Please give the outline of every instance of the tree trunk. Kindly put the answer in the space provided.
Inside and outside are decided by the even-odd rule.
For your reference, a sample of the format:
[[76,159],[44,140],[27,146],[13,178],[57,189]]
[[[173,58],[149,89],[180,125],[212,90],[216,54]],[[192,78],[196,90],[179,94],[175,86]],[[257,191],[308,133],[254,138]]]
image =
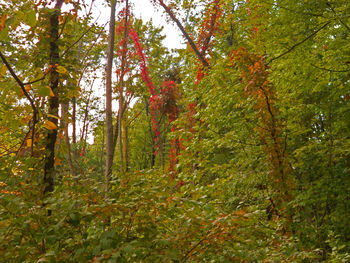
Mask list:
[[77,98],[73,97],[72,102],[72,129],[73,127],[72,132],[72,140],[73,144],[76,144],[76,99]]
[[72,159],[72,155],[70,141],[69,137],[68,128],[69,125],[67,119],[66,120],[69,107],[69,103],[67,102],[68,103],[63,103],[61,104],[62,110],[62,117],[61,115],[62,126],[64,127],[65,143],[67,148],[68,154],[68,161],[71,173],[74,178],[76,176],[76,174]]
[[105,154],[104,150],[105,152],[104,146],[105,148],[105,129],[103,129],[102,132],[103,133],[102,136],[101,152],[100,155],[100,169],[101,177],[101,181],[103,180],[104,172],[104,158]]
[[124,170],[124,165],[123,146],[123,132],[122,125],[123,119],[123,102],[122,95],[122,91],[121,89],[119,100],[119,106],[118,123],[118,127],[119,145],[119,149],[120,167],[120,171],[123,172]]
[[119,144],[120,166],[120,171],[123,172],[125,171],[124,167],[123,140],[123,127],[122,127],[124,111],[124,98],[123,94],[124,90],[124,77],[126,65],[125,66],[126,61],[128,36],[128,19],[129,5],[128,0],[126,0],[125,5],[124,33],[123,38],[124,40],[122,49],[121,66],[120,86],[119,91],[120,94],[119,99],[119,115],[118,122]]
[[[155,138],[154,133],[152,128],[152,124],[150,120],[149,125],[150,138],[152,143],[152,148],[150,156],[150,164],[151,168],[153,168],[155,164]],[[147,99],[144,99],[145,109],[147,118],[149,115],[149,104]]]
[[124,139],[125,153],[125,171],[128,172],[129,170],[129,148],[128,131],[128,126],[126,123],[124,126],[124,137],[125,141]]
[[113,134],[112,111],[112,78],[113,56],[114,51],[115,31],[115,23],[116,1],[112,0],[111,3],[110,21],[109,30],[109,38],[107,54],[106,79],[106,158],[105,181],[105,192],[108,193],[108,188],[109,182],[111,175],[111,170],[113,162],[114,153],[113,144]]
[[[50,75],[49,84],[51,89],[55,96],[49,98],[49,108],[48,113],[54,116],[58,116],[59,100],[58,101],[59,93],[58,89],[59,79],[59,74],[56,69],[55,65],[59,63],[59,48],[58,44],[59,34],[59,20],[60,10],[64,0],[57,0],[54,10],[51,15],[49,20],[50,26],[49,25],[50,48],[50,65],[52,68]],[[44,179],[43,177],[44,190],[43,191],[44,195],[54,190],[54,179],[55,173],[54,169],[55,153],[55,145],[57,137],[57,129],[50,129],[47,134],[45,150],[46,150],[46,155],[44,163]],[[49,117],[48,120],[53,123],[57,126],[58,122],[57,118]],[[51,211],[49,210],[47,215],[51,215]]]

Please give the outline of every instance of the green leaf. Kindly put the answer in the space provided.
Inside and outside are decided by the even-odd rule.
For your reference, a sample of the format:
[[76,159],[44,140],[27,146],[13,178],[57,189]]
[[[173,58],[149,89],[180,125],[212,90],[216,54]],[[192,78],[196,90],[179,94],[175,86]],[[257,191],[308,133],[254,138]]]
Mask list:
[[3,28],[0,32],[0,39],[4,41],[7,40],[8,40],[8,27]]
[[34,27],[36,24],[36,12],[34,10],[30,10],[25,16],[25,20],[26,24],[30,26],[30,27]]
[[45,97],[50,95],[51,91],[50,87],[48,86],[41,86],[40,88],[39,86],[38,93],[41,97]]

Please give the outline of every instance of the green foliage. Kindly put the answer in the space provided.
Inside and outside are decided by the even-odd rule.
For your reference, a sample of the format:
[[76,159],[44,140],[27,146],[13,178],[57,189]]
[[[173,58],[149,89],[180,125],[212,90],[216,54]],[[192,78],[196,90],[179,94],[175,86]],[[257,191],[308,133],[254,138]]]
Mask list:
[[[5,262],[332,262],[350,262],[350,136],[349,83],[350,39],[350,5],[348,1],[284,0],[219,1],[221,9],[218,31],[212,37],[215,41],[205,55],[211,67],[203,68],[189,47],[171,52],[162,45],[162,30],[139,19],[131,18],[149,63],[148,72],[159,94],[164,80],[174,80],[181,91],[177,103],[180,113],[175,122],[167,123],[165,114],[158,116],[163,150],[156,156],[148,91],[139,74],[137,56],[133,57],[125,83],[132,99],[124,114],[123,121],[128,130],[128,172],[118,172],[120,164],[116,159],[107,193],[104,183],[105,138],[102,99],[92,94],[91,88],[103,69],[107,37],[102,26],[92,25],[92,17],[83,17],[79,1],[69,1],[74,8],[60,17],[60,65],[55,66],[60,75],[60,103],[75,101],[77,106],[76,119],[85,125],[86,133],[93,129],[93,142],[82,137],[68,149],[63,133],[62,121],[57,127],[60,133],[56,148],[55,191],[43,194],[44,157],[43,150],[49,99],[54,95],[48,85],[50,43],[48,37],[48,20],[52,11],[43,1],[4,1],[0,5],[0,50],[23,83],[41,79],[24,87],[39,110],[32,157],[29,150],[31,142],[32,109],[22,90],[4,63],[0,65],[0,259]],[[186,25],[186,29],[195,41],[201,33],[201,27],[208,19],[204,12],[209,1],[176,0],[171,8]],[[263,84],[276,93],[254,95],[259,76],[250,58],[262,58],[267,82]],[[291,197],[287,200],[276,186],[275,166],[287,171],[293,183],[286,185]],[[167,160],[162,167],[162,158],[167,159],[172,138],[180,142],[175,171],[167,171]],[[273,166],[273,155],[276,145],[281,146],[284,163]],[[246,50],[246,56],[238,64],[233,55],[240,48]],[[278,124],[278,135],[268,137],[274,129],[271,119]],[[73,114],[71,110],[65,117],[69,123]],[[70,153],[75,176],[69,163]]]

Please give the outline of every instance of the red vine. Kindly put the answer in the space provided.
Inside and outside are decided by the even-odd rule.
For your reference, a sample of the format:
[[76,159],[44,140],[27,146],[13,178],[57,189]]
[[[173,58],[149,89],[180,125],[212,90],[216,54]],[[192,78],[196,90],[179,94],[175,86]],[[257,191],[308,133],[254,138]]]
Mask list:
[[140,63],[141,77],[149,89],[150,97],[149,102],[150,100],[152,119],[153,129],[155,133],[155,136],[156,148],[160,148],[160,133],[158,120],[159,102],[160,99],[156,92],[156,90],[152,81],[150,78],[147,68],[147,64],[145,56],[143,52],[143,48],[141,46],[138,36],[136,32],[133,28],[130,28],[130,30],[129,35],[133,42],[135,46],[137,54],[140,60]]

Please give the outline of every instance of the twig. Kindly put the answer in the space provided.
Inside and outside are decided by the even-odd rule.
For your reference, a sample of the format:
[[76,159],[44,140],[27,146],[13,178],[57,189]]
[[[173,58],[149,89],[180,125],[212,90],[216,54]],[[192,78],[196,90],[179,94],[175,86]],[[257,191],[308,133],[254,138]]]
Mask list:
[[343,21],[339,16],[338,18],[338,16],[334,9],[328,1],[326,4],[332,11],[337,17],[337,18],[346,28],[346,29],[350,31],[350,27],[344,22]]
[[28,85],[33,84],[40,81],[44,80],[49,73],[50,73],[52,69],[51,67],[48,71],[47,69],[47,73],[46,71],[43,76],[38,79],[28,82],[23,83],[23,85]]
[[107,21],[101,28],[100,32],[99,32],[97,37],[96,38],[94,42],[89,48],[84,55],[81,61],[82,61],[81,64],[84,64],[86,58],[92,49],[96,44],[98,39],[99,39],[102,34],[102,31],[103,33],[105,27],[108,23]]
[[331,23],[329,20],[328,22],[323,25],[323,26],[318,29],[301,41],[295,44],[286,51],[275,57],[270,60],[267,64],[270,64],[271,62],[280,58],[294,50],[294,49],[308,40],[314,36],[320,31],[330,24]]
[[126,127],[129,127],[134,120],[140,115],[142,111],[140,111],[127,123]]
[[198,243],[192,247],[184,256],[182,262],[186,262],[188,259],[188,257],[192,251],[196,249],[201,243],[207,239],[207,237],[203,237],[200,241],[196,242]]
[[325,68],[317,66],[313,64],[310,65],[318,69],[327,71],[331,72],[335,72],[340,73],[349,72],[350,70],[350,68],[349,68],[345,70],[338,70]]
[[61,57],[64,57],[70,49],[76,45],[91,29],[95,27],[95,23],[87,29],[77,40],[73,43],[62,53]]
[[61,36],[62,35],[66,25],[68,18],[69,14],[69,12],[65,18],[64,23],[63,23],[61,31],[58,36],[57,39],[58,40]]

